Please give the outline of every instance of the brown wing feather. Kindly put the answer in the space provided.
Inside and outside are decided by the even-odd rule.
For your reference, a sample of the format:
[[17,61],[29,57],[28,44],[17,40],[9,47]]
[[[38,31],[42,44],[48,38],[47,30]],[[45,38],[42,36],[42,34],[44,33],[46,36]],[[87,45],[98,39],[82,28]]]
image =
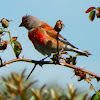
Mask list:
[[[42,25],[41,26],[47,33],[49,35],[53,37],[53,38],[57,38],[57,31],[55,31],[55,29],[43,21],[41,21]],[[59,34],[58,37],[60,41],[64,43],[73,47],[74,48],[76,48],[79,49],[70,43],[63,37]]]

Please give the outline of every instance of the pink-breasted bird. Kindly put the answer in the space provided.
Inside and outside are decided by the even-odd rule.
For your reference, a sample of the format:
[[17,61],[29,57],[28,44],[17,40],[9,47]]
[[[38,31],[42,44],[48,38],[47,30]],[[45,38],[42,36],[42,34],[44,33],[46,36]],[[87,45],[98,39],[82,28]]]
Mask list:
[[[44,55],[46,55],[50,56],[52,52],[53,53],[56,53],[57,51],[57,34],[58,34],[56,30],[45,22],[44,21],[40,21],[37,17],[29,15],[25,15],[27,16],[23,16],[22,19],[22,23],[19,25],[20,27],[23,26],[27,29],[28,29],[28,36],[31,41],[33,44],[36,50],[37,50]],[[58,39],[59,47],[59,51],[72,51],[78,53],[79,55],[83,55],[88,57],[88,55],[90,55],[88,52],[82,51],[77,48],[70,43],[63,37],[59,34],[58,38],[59,40]]]

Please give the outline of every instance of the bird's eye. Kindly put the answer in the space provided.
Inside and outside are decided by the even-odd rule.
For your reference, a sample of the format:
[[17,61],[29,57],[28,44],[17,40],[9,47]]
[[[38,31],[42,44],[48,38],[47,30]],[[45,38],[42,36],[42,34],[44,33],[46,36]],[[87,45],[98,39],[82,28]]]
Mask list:
[[27,22],[27,20],[24,20],[24,22]]

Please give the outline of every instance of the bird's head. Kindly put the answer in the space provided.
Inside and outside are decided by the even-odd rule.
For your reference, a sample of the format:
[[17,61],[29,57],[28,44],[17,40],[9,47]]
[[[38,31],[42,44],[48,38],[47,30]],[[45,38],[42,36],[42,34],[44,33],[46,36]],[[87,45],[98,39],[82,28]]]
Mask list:
[[41,26],[41,22],[37,17],[29,15],[26,15],[22,17],[22,21],[20,25],[18,26],[20,27],[24,26],[26,29],[31,30],[37,28],[39,26]]

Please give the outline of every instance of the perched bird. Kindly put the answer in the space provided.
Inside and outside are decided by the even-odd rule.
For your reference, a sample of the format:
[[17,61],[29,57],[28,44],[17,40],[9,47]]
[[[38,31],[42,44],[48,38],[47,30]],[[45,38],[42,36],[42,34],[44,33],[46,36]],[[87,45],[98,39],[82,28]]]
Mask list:
[[[44,21],[40,21],[37,17],[29,15],[26,15],[22,17],[22,22],[19,26],[19,27],[24,26],[27,30],[28,28],[28,36],[31,41],[33,44],[36,50],[37,50],[44,55],[46,55],[50,56],[52,52],[53,53],[56,53],[57,51],[57,36],[58,32],[52,27],[45,22]],[[59,34],[58,37],[59,51],[72,51],[78,53],[79,55],[83,55],[88,57],[89,53],[84,51],[82,51],[77,48],[70,43],[63,37]]]

